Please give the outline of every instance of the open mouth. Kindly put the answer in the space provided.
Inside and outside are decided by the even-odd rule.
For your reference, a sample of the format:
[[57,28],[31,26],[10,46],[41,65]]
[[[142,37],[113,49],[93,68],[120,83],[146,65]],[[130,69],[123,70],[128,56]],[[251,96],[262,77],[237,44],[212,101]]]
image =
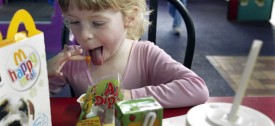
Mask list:
[[90,50],[89,51],[91,58],[93,64],[96,65],[102,65],[103,63],[103,46]]

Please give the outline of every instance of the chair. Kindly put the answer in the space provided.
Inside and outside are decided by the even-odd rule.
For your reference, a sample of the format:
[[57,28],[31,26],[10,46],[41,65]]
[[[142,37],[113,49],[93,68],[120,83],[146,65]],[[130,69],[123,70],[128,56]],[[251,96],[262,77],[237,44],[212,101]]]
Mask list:
[[[177,9],[183,18],[183,19],[185,23],[187,34],[187,43],[185,56],[184,58],[183,65],[190,69],[191,69],[192,62],[195,48],[195,31],[194,27],[193,22],[189,14],[189,13],[183,4],[178,0],[166,0],[170,3]],[[156,37],[157,29],[156,31],[157,21],[157,11],[153,11],[149,16],[149,20],[151,23],[150,30],[148,30],[148,40],[155,43],[156,45]],[[62,39],[62,47],[69,42],[69,30],[64,26],[63,30]],[[152,10],[158,10],[158,0],[150,0],[149,3],[149,9]],[[70,87],[72,97],[76,97],[75,96],[73,89]]]
[[[195,31],[194,27],[193,22],[189,14],[189,13],[183,4],[178,0],[166,0],[170,3],[177,9],[183,18],[183,20],[184,20],[187,32],[187,42],[186,51],[183,63],[183,65],[190,69],[191,69],[192,62],[195,48]],[[151,28],[148,33],[148,40],[154,42],[156,45],[156,36],[157,30],[156,32],[157,20],[157,11],[153,11],[149,16],[149,21],[152,22]],[[158,8],[158,0],[150,0],[149,2],[149,6],[150,10],[157,10]]]

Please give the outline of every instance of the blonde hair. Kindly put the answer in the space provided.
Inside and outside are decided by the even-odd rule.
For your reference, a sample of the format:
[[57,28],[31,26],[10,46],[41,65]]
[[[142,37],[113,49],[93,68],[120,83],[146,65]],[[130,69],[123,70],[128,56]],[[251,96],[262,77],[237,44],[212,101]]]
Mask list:
[[145,17],[148,14],[147,9],[146,1],[144,0],[58,0],[59,5],[63,13],[67,12],[71,6],[70,4],[74,3],[79,10],[87,10],[100,11],[108,9],[112,9],[116,10],[121,11],[124,17],[129,16],[131,16],[131,11],[134,6],[138,7],[138,13],[135,17],[133,21],[133,25],[129,26],[128,30],[127,31],[127,38],[137,40],[141,37],[147,28],[150,23],[149,22]]

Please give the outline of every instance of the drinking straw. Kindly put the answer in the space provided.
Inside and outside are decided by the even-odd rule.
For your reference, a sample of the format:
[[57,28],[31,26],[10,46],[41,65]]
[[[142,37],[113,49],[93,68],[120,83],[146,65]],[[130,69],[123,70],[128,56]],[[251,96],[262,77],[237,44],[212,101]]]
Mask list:
[[257,58],[261,47],[262,45],[262,41],[260,40],[254,40],[253,42],[252,49],[251,47],[250,51],[247,62],[246,61],[246,66],[243,72],[242,77],[240,82],[240,86],[237,91],[234,99],[233,104],[231,108],[231,110],[228,116],[228,120],[231,122],[235,122],[237,118],[237,114],[239,109],[239,107],[245,94],[248,83],[253,69]]

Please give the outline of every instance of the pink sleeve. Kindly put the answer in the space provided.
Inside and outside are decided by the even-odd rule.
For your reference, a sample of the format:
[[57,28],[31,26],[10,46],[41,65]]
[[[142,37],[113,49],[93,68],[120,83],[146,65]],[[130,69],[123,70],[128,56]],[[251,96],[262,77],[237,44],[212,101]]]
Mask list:
[[64,78],[66,77],[51,77],[53,78],[49,78],[49,87],[50,93],[51,95],[59,93],[65,86],[67,83],[66,79]]
[[158,100],[163,107],[168,108],[191,106],[199,104],[206,102],[209,96],[209,93],[205,83],[202,78],[201,78],[196,74],[192,71],[180,63],[172,59],[168,54],[158,47],[152,44],[147,44],[146,48],[138,52],[140,57],[137,59],[143,59],[138,61],[145,69],[142,70],[143,74],[146,74],[147,86],[131,90],[132,96],[134,98],[138,98],[152,96]]

